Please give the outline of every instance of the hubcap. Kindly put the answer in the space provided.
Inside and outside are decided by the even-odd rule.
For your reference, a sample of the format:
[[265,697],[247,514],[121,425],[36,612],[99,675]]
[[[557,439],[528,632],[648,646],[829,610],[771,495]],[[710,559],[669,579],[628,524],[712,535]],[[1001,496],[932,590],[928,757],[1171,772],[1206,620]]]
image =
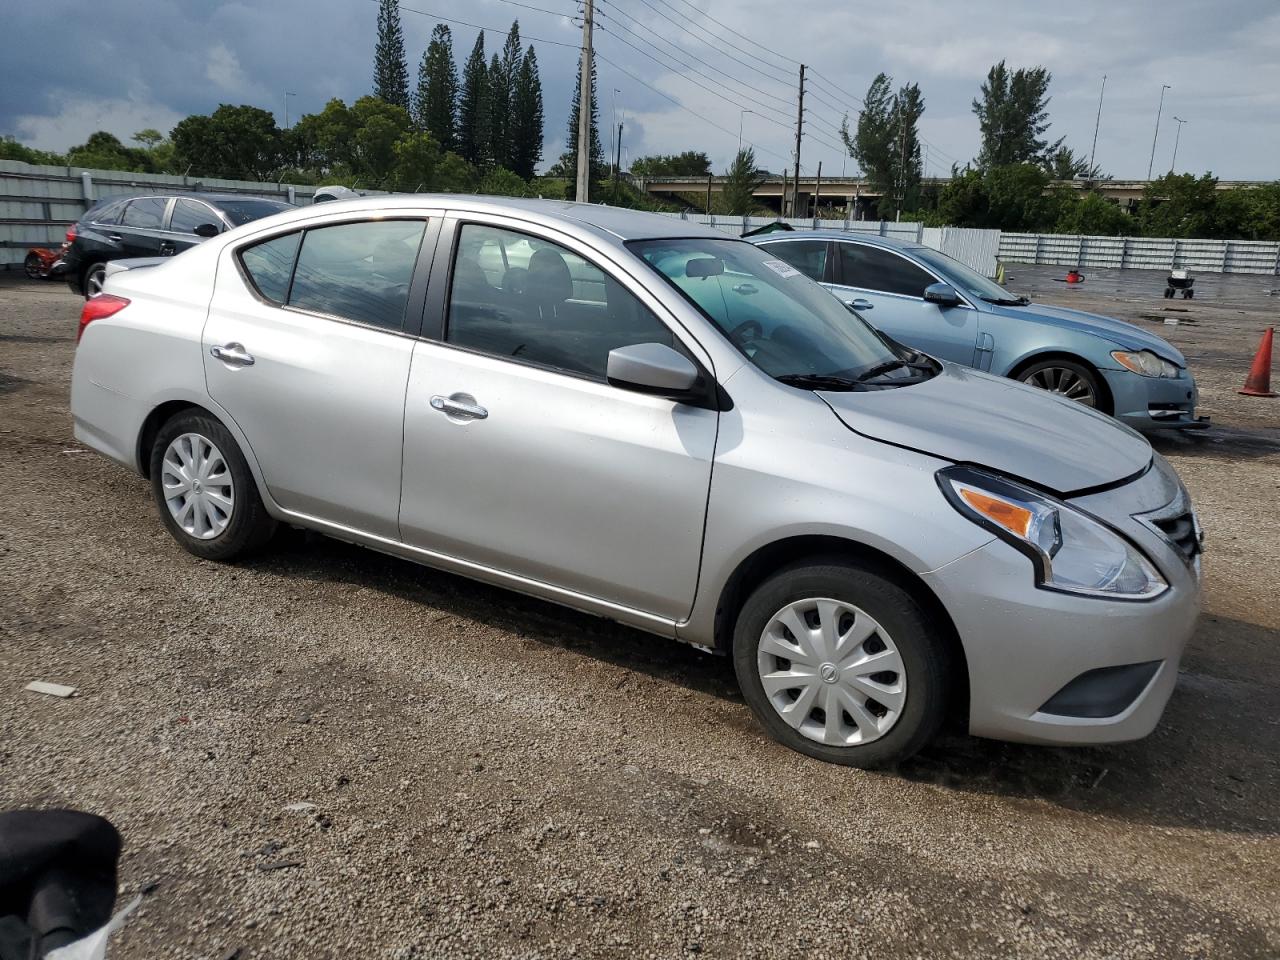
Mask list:
[[806,738],[831,746],[857,746],[884,736],[899,720],[906,700],[906,676],[900,653],[890,636],[872,617],[856,606],[835,599],[813,598],[787,604],[769,620],[758,643],[757,669],[766,696],[778,715]]
[[1091,407],[1096,406],[1096,398],[1093,388],[1087,380],[1074,370],[1062,367],[1045,367],[1032,373],[1023,379],[1024,383],[1076,401]]
[[212,539],[224,532],[232,518],[234,510],[234,487],[228,464],[216,446],[205,437],[194,433],[186,433],[175,438],[166,449],[162,463],[161,484],[166,506],[176,523],[189,535],[202,540]]

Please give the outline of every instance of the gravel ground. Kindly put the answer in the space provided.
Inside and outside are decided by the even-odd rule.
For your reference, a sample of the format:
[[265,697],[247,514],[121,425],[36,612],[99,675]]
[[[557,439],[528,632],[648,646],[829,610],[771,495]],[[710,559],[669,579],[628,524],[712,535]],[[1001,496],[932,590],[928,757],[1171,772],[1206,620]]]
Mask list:
[[[125,834],[122,895],[159,884],[113,942],[112,958],[716,956],[911,957],[1275,957],[1280,955],[1280,602],[1280,402],[1236,397],[1261,330],[1280,306],[1251,281],[1201,282],[1192,322],[1159,328],[1192,356],[1215,427],[1202,435],[1158,441],[1192,488],[1209,535],[1206,610],[1161,728],[1141,743],[1090,749],[1025,748],[953,735],[894,771],[867,773],[811,762],[767,740],[751,720],[726,661],[564,610],[311,535],[289,534],[265,557],[235,568],[200,562],[181,551],[158,524],[145,484],[73,442],[66,402],[78,302],[61,287],[1,276],[0,292],[0,807],[67,805],[108,815]],[[1092,276],[1081,290],[1051,282],[1059,269],[1017,268],[1011,287],[1136,319],[1164,308],[1158,275]],[[33,678],[77,686],[69,701],[22,692]]]

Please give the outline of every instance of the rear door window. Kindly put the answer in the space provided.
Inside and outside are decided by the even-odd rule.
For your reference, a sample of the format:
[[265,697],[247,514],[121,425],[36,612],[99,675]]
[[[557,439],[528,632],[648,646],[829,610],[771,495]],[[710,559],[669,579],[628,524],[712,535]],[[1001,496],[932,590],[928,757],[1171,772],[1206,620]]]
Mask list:
[[810,239],[806,240],[780,241],[762,245],[764,250],[799,270],[805,275],[818,282],[828,281],[827,267],[829,242],[825,240]]
[[304,234],[287,303],[291,306],[392,330],[402,330],[409,289],[426,224],[426,220],[384,220],[340,224],[308,230]]
[[301,232],[296,232],[256,244],[242,251],[240,255],[241,262],[252,283],[263,297],[282,305],[287,301],[297,250],[301,239]]
[[116,201],[108,203],[104,203],[87,215],[86,219],[92,222],[102,224],[117,224],[128,201]]
[[203,203],[184,198],[178,198],[171,215],[170,230],[175,232],[188,233],[194,233],[196,227],[205,224],[212,224],[222,230],[222,224],[220,219],[209,206]]
[[842,284],[869,290],[922,298],[926,287],[936,282],[930,274],[895,252],[859,243],[843,242],[838,244]]
[[148,197],[131,200],[126,207],[121,221],[121,225],[144,229],[158,229],[162,226],[166,206],[168,202],[167,198]]

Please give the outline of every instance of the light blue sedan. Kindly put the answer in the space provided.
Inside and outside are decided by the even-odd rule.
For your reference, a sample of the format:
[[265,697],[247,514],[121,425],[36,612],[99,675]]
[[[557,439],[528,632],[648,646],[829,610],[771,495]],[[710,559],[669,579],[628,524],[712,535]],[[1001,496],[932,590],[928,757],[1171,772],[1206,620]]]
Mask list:
[[1209,418],[1196,418],[1197,387],[1183,354],[1163,339],[1128,322],[1072,309],[1029,302],[933,248],[876,236],[833,234],[828,231],[775,233],[751,239],[780,260],[830,288],[846,304],[892,338],[935,357],[1019,380],[1099,409],[1140,430],[1206,427]]

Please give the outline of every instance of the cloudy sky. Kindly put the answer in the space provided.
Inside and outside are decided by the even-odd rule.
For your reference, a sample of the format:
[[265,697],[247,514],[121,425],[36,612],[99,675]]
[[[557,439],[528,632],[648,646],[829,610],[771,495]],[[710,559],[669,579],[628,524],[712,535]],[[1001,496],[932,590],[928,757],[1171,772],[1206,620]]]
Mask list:
[[[739,123],[762,164],[778,171],[792,153],[796,69],[803,60],[815,74],[806,105],[805,170],[822,161],[824,176],[855,169],[838,148],[837,126],[879,70],[920,85],[928,106],[921,124],[929,173],[941,173],[977,154],[979,136],[970,103],[991,64],[1004,57],[1011,66],[1045,65],[1052,73],[1051,132],[1085,155],[1091,150],[1101,77],[1107,75],[1096,159],[1106,172],[1122,178],[1147,175],[1161,84],[1169,84],[1155,154],[1155,174],[1170,169],[1177,115],[1185,120],[1176,160],[1179,171],[1211,171],[1225,179],[1280,179],[1280,6],[1273,0],[1142,0],[1065,3],[931,0],[874,3],[816,0],[597,0],[600,110],[603,141],[616,106],[628,156],[700,148],[722,169],[737,147]],[[209,112],[220,103],[250,103],[275,111],[283,124],[286,90],[291,117],[318,110],[331,96],[351,100],[370,91],[377,0],[62,0],[55,4],[6,4],[0,66],[0,132],[37,147],[62,151],[101,128],[125,138],[145,126],[166,130],[189,112]],[[402,11],[412,75],[436,20],[451,17],[457,58],[464,59],[482,26],[491,52],[515,17],[538,48],[546,101],[548,162],[561,152],[580,35],[577,0],[405,0]]]

